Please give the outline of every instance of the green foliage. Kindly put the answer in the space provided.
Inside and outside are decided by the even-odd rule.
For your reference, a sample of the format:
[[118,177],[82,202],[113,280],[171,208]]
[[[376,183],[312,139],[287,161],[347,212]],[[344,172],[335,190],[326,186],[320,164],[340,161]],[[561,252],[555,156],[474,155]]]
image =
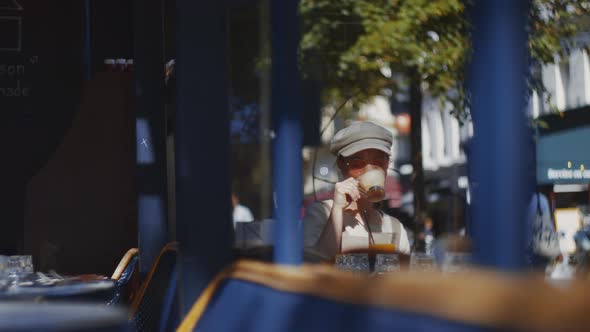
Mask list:
[[532,59],[544,64],[551,63],[555,60],[555,56],[561,56],[569,54],[570,49],[575,46],[572,42],[571,37],[575,36],[580,30],[589,28],[584,26],[584,17],[590,12],[590,2],[578,0],[534,0],[531,8],[529,28],[530,39],[529,40],[529,46]]
[[[463,0],[301,0],[300,9],[303,25],[303,32],[300,47],[302,70],[305,76],[320,80],[324,83],[332,100],[352,98],[353,102],[362,102],[373,96],[381,94],[385,87],[394,91],[402,89],[407,83],[408,73],[417,73],[431,95],[453,102],[454,108],[453,113],[462,121],[466,116],[465,111],[468,99],[463,88],[464,70],[470,55],[469,23],[466,17],[466,6]],[[530,33],[529,46],[532,60],[538,64],[546,64],[555,61],[555,56],[567,54],[573,46],[567,41],[579,31],[581,18],[589,12],[589,1],[571,0],[533,0],[528,27]],[[545,91],[539,75],[530,75],[529,87],[540,92]]]

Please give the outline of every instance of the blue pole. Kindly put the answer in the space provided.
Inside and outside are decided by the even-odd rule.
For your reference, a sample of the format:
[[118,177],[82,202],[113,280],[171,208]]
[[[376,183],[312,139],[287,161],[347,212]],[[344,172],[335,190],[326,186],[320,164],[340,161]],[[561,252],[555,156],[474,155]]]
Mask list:
[[529,1],[519,0],[481,0],[475,2],[473,10],[473,41],[474,51],[468,83],[472,94],[471,107],[474,129],[474,135],[469,162],[472,184],[472,208],[474,255],[477,263],[505,270],[518,270],[524,266],[525,246],[526,204],[531,194],[527,173],[531,171],[529,162],[531,145],[527,144],[527,131],[525,111],[527,48],[527,36],[525,30]]
[[302,260],[302,236],[300,210],[302,202],[302,163],[301,152],[303,139],[301,120],[302,112],[300,80],[297,67],[297,53],[299,38],[299,19],[297,14],[298,0],[272,0],[271,6],[272,44],[272,93],[271,106],[273,114],[273,125],[276,136],[273,146],[273,181],[276,225],[274,235],[274,262],[281,264],[300,264]]
[[168,239],[167,206],[166,135],[164,99],[163,95],[164,87],[164,78],[163,39],[161,5],[161,0],[135,0],[134,5],[135,16],[134,39],[134,65],[136,108],[136,164],[138,228],[140,267],[140,274],[146,275]]
[[176,158],[176,178],[177,238],[180,244],[180,290],[182,306],[181,310],[186,313],[209,282],[220,270],[231,262],[233,237],[230,197],[230,140],[227,68],[228,51],[227,46],[227,9],[225,1],[210,1],[176,0],[177,25],[176,30],[176,82],[177,94],[175,150]]

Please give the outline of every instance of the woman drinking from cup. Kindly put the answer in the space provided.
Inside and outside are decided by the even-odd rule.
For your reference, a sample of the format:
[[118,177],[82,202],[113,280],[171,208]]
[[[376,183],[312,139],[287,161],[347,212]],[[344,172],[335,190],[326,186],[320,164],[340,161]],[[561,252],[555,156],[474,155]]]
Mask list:
[[393,138],[390,131],[372,122],[357,122],[339,131],[332,140],[330,150],[337,158],[337,165],[344,180],[335,184],[333,199],[314,203],[307,210],[303,222],[305,247],[312,248],[323,256],[331,258],[337,254],[377,247],[383,244],[383,236],[376,235],[391,234],[386,244],[398,252],[409,254],[410,248],[406,232],[402,224],[396,219],[376,209],[374,204],[384,199],[385,193],[384,188]]

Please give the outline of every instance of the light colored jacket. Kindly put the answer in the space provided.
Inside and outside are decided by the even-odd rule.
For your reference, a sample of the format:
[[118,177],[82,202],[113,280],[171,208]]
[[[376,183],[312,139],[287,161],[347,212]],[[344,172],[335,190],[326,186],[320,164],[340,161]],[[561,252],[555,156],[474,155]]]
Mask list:
[[[328,221],[331,209],[333,204],[333,200],[326,200],[319,202],[314,202],[307,210],[303,222],[304,247],[309,248],[318,248],[318,242],[323,231]],[[379,210],[380,218],[372,218],[369,225],[373,234],[380,233],[394,233],[394,242],[397,252],[408,254],[410,253],[410,247],[406,230],[399,220],[380,211]],[[361,221],[348,213],[344,213],[343,223],[344,229],[342,236],[342,251],[364,247],[368,247],[369,239],[368,231]]]

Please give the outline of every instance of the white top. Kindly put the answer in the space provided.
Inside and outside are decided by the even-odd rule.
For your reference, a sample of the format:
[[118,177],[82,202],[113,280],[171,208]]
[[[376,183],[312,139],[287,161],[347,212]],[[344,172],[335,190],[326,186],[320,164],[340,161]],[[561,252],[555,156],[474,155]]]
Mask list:
[[[304,247],[316,247],[321,234],[327,223],[333,203],[333,199],[320,202],[314,202],[307,210],[303,221]],[[394,238],[393,242],[398,252],[407,254],[411,253],[407,233],[400,221],[393,217],[378,211],[378,216],[370,218],[369,224],[374,237],[376,233],[394,233]],[[368,248],[369,239],[369,235],[365,225],[361,219],[357,219],[353,214],[345,211],[343,215],[343,222],[344,230],[342,236],[342,250],[355,249],[361,247]]]
[[245,206],[239,204],[234,207],[233,212],[233,219],[234,229],[237,222],[250,222],[254,221],[254,218],[250,210],[250,209]]

